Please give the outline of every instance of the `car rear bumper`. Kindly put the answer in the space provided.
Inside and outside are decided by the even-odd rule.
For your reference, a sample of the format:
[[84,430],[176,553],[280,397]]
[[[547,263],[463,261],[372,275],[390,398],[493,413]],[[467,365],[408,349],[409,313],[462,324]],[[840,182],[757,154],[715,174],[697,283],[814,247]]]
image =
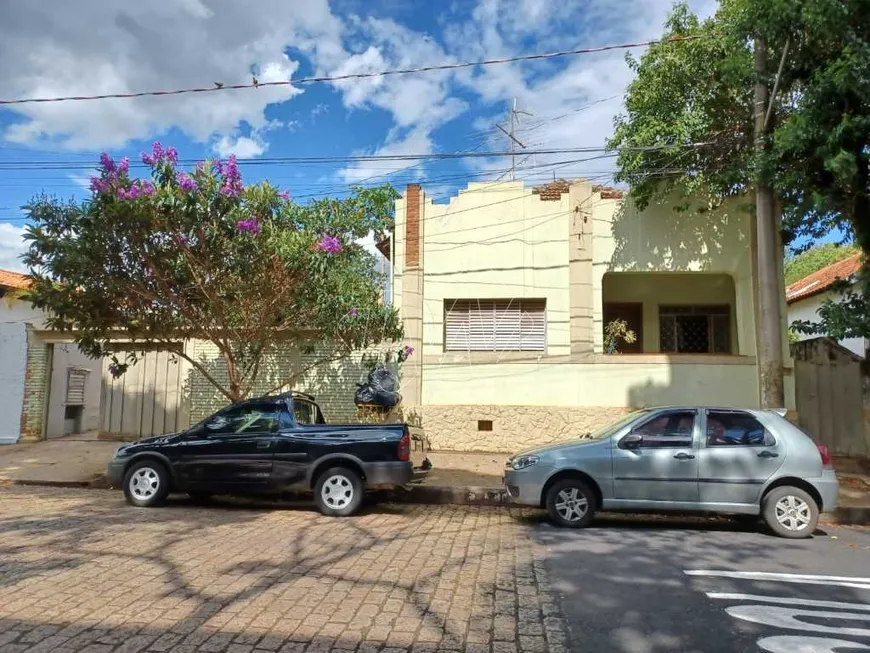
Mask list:
[[839,482],[833,469],[825,469],[821,477],[809,479],[818,492],[822,500],[822,512],[831,512],[836,511],[839,487]]
[[413,474],[413,463],[409,461],[405,462],[381,462],[363,463],[362,467],[366,478],[366,486],[369,488],[382,487],[394,487],[403,486],[410,482]]

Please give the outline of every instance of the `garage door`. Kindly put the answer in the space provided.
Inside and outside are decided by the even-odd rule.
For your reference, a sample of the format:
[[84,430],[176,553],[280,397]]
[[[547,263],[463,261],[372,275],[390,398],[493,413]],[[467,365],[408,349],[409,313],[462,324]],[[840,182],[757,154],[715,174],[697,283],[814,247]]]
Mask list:
[[[102,374],[101,427],[102,432],[118,434],[139,438],[175,432],[189,426],[189,411],[183,388],[189,368],[187,362],[168,350],[154,350],[139,354],[139,361],[118,378],[114,379],[108,369],[110,359],[104,362]],[[117,349],[117,358],[122,361],[128,352]]]

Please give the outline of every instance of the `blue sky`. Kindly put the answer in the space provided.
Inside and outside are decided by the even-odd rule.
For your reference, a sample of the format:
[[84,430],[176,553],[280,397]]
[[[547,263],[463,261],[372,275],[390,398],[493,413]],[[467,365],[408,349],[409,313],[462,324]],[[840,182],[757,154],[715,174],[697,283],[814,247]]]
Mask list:
[[[375,71],[658,38],[670,3],[665,0],[450,0],[435,3],[412,0],[163,0],[153,4],[81,0],[67,3],[10,3],[0,27],[0,89],[6,98],[138,91],[249,82],[254,73],[263,81]],[[392,154],[506,150],[509,143],[494,125],[504,121],[513,97],[523,112],[517,134],[529,148],[596,147],[605,143],[630,75],[622,51],[551,60],[386,78],[157,98],[29,105],[0,109],[0,162],[80,162],[81,170],[0,170],[0,267],[16,269],[21,248],[22,204],[41,191],[64,197],[85,197],[89,170],[103,150],[135,160],[155,139],[175,146],[185,160],[236,154],[242,158]],[[246,181],[268,178],[301,201],[320,194],[342,194],[351,183],[422,183],[428,194],[443,202],[469,181],[505,178],[508,161],[475,159],[414,165],[408,162],[383,162],[242,166]],[[611,159],[555,165],[571,156],[519,156],[517,177],[531,183],[559,177],[587,176],[606,183],[613,168]],[[693,0],[690,7],[705,15],[713,11],[715,0]]]

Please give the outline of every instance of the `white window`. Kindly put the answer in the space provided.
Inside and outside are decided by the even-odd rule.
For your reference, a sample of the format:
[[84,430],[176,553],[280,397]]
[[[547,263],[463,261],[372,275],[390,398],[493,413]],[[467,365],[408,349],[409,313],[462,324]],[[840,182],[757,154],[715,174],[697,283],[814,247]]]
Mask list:
[[544,351],[546,347],[546,303],[544,299],[516,299],[496,300],[459,299],[444,301],[445,317],[445,351]]
[[89,371],[90,370],[78,368],[70,367],[67,370],[67,380],[66,405],[76,406],[80,406],[85,404],[86,389]]

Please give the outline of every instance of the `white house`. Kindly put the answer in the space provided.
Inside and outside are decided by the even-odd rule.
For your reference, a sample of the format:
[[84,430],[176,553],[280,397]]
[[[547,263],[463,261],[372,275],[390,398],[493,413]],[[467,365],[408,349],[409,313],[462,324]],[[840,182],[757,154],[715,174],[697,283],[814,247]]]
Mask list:
[[69,433],[89,431],[99,428],[101,377],[101,362],[86,358],[74,344],[61,343],[51,346],[42,362],[52,373],[40,377],[31,373],[28,377],[27,353],[33,330],[44,328],[44,313],[35,309],[27,302],[16,298],[15,293],[27,289],[29,282],[27,276],[0,269],[0,444],[16,442],[28,422],[34,419],[44,425],[46,437],[58,437]]
[[[815,322],[819,320],[818,311],[827,300],[837,301],[842,298],[842,292],[830,289],[839,280],[852,278],[861,268],[861,254],[856,254],[850,257],[825,267],[789,285],[786,289],[786,299],[788,306],[788,323],[791,324],[796,321],[805,321]],[[864,359],[870,342],[864,338],[848,338],[839,341],[840,345],[848,349]],[[797,334],[802,341],[816,336]]]

